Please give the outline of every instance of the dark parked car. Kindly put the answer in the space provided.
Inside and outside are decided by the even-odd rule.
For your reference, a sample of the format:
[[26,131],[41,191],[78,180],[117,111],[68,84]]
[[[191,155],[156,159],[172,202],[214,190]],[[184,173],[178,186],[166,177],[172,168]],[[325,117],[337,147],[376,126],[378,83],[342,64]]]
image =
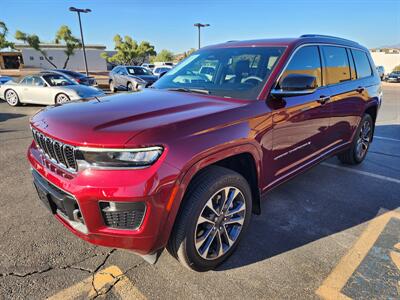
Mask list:
[[89,86],[97,86],[97,82],[94,77],[87,76],[81,73],[73,71],[61,69],[56,69],[52,70],[48,70],[44,72],[51,72],[60,73],[65,76],[69,77],[69,78],[74,80],[76,83]]
[[388,75],[387,80],[389,82],[400,82],[400,71],[394,71]]
[[109,85],[112,92],[119,90],[138,91],[153,84],[158,78],[158,76],[153,75],[153,73],[146,68],[139,66],[117,66],[110,72]]
[[[248,228],[252,214],[261,214],[260,202],[266,192],[333,155],[346,164],[356,165],[364,160],[373,138],[375,123],[382,98],[381,83],[368,49],[355,42],[335,37],[312,35],[304,35],[298,38],[237,41],[202,48],[154,83],[153,88],[138,92],[70,103],[40,111],[31,119],[34,141],[29,148],[28,155],[39,197],[62,224],[79,237],[94,244],[131,250],[154,262],[164,247],[186,267],[198,271],[210,270],[223,262],[232,254]],[[200,71],[205,66],[215,68],[204,73]]]

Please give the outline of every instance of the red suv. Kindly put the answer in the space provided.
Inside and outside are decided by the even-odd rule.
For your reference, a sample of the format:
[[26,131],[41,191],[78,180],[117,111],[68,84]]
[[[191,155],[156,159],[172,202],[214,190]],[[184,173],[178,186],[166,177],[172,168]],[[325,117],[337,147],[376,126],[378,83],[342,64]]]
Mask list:
[[128,249],[154,262],[164,247],[186,267],[199,271],[210,270],[225,260],[234,251],[248,226],[252,213],[259,214],[261,195],[333,154],[346,164],[357,164],[363,161],[373,137],[374,126],[382,95],[379,76],[367,49],[355,42],[335,37],[316,35],[304,35],[298,38],[233,41],[203,48],[190,56],[156,82],[151,88],[139,92],[72,102],[44,109],[32,118],[31,123],[34,139],[28,152],[35,184],[40,198],[60,222],[80,238],[97,245]]

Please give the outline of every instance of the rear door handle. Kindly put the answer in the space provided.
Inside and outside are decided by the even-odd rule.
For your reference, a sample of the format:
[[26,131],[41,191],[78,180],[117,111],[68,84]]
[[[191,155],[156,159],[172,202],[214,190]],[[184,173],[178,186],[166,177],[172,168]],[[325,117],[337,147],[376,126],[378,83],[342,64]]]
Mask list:
[[320,98],[316,101],[322,104],[324,104],[330,100],[332,98],[329,96],[320,96]]
[[359,86],[356,90],[357,92],[361,93],[366,89],[363,87]]

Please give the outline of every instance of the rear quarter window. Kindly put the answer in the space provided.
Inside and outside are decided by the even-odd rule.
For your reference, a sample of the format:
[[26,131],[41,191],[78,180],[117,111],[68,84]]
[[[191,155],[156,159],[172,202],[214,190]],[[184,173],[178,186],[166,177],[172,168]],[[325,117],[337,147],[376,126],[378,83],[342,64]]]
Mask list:
[[352,49],[351,51],[352,51],[354,59],[357,74],[357,78],[363,78],[368,77],[372,75],[372,71],[370,63],[367,55],[364,51]]

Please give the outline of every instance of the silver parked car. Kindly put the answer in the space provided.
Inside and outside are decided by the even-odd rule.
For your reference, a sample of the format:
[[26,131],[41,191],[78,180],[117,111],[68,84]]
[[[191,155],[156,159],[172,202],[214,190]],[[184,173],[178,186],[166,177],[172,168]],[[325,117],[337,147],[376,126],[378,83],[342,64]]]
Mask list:
[[376,69],[378,73],[381,80],[384,80],[385,72],[384,67],[382,66],[376,66]]
[[145,68],[140,66],[116,66],[110,73],[109,83],[110,89],[113,92],[120,90],[137,91],[149,86],[155,82],[159,78],[156,76],[154,76],[152,72]]
[[60,74],[52,73],[39,73],[41,74],[26,76],[18,83],[10,81],[0,86],[0,97],[7,101],[8,104],[15,107],[21,103],[26,103],[50,105],[55,103],[59,104],[70,101],[84,98],[104,95],[103,91],[97,88],[77,84],[76,82]]

